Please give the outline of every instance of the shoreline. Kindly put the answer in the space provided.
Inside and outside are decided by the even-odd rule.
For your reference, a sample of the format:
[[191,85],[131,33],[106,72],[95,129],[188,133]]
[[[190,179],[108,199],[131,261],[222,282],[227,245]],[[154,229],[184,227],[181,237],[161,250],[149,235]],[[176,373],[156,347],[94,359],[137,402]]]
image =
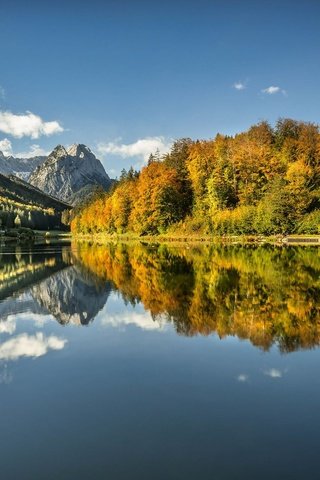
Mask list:
[[[241,244],[246,245],[250,244],[255,245],[261,245],[266,244],[282,246],[320,246],[320,235],[309,235],[305,234],[295,235],[272,235],[268,236],[256,235],[229,235],[224,236],[202,235],[165,235],[165,234],[141,236],[132,234],[72,234],[71,232],[47,231],[34,231],[34,244],[43,241],[50,243],[50,241],[84,241],[96,243],[106,243],[111,242],[122,243],[134,242],[151,243],[157,243],[200,244],[233,245]],[[23,243],[17,236],[0,236],[0,242],[7,243]]]
[[268,244],[284,246],[289,245],[305,245],[320,246],[320,235],[290,235],[286,236],[282,235],[258,236],[253,235],[231,236],[215,236],[193,235],[195,236],[149,235],[143,236],[123,234],[81,234],[71,235],[71,239],[79,241],[88,241],[96,243],[101,243],[113,241],[118,242],[135,242],[158,243],[194,243],[217,244],[223,245],[246,244],[255,244],[257,245]]

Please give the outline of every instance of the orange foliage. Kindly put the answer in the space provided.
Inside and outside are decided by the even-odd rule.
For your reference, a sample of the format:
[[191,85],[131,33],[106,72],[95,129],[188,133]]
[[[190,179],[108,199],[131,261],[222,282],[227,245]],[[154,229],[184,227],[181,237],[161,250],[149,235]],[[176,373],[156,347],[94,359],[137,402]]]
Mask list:
[[[253,126],[246,132],[231,137],[217,135],[214,140],[192,142],[189,138],[174,142],[170,153],[161,158],[159,154],[151,155],[148,165],[138,174],[131,173],[123,176],[111,193],[105,195],[86,206],[77,214],[71,224],[72,231],[78,233],[93,233],[100,232],[115,233],[134,232],[141,235],[162,233],[175,223],[181,224],[187,218],[201,222],[206,227],[202,230],[218,234],[224,229],[228,233],[277,233],[299,231],[303,228],[303,217],[313,211],[320,209],[319,193],[320,189],[320,137],[318,125],[280,118],[273,130],[265,121]],[[250,221],[252,217],[258,217],[257,222]],[[221,227],[219,218],[225,226]]]
[[217,333],[221,337],[228,335],[236,335],[240,338],[249,339],[253,344],[267,350],[276,342],[282,351],[290,351],[300,348],[308,348],[320,344],[320,260],[319,251],[313,248],[292,250],[257,247],[193,248],[171,248],[163,246],[123,245],[110,244],[105,246],[99,245],[77,244],[74,248],[74,261],[85,267],[104,281],[109,280],[125,299],[133,303],[142,302],[145,308],[155,317],[159,316],[173,322],[178,333],[188,335]]

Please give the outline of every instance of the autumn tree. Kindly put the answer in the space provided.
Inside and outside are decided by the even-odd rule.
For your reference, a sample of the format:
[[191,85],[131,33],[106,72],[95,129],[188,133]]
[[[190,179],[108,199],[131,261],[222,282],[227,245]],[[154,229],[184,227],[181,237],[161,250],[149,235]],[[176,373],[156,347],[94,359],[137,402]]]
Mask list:
[[[252,126],[246,131],[233,136],[217,134],[214,139],[193,141],[186,137],[174,142],[169,152],[162,156],[159,151],[151,153],[147,165],[139,172],[131,169],[122,171],[118,182],[114,183],[108,193],[101,193],[73,213],[72,231],[94,234],[98,232],[116,233],[133,232],[140,234],[161,234],[178,222],[178,228],[191,227],[189,231],[199,230],[216,234],[278,233],[300,231],[304,228],[314,231],[318,228],[315,224],[318,214],[310,215],[320,209],[320,137],[319,128],[316,124],[280,118],[273,129],[265,120]],[[307,215],[310,221],[302,222]]]

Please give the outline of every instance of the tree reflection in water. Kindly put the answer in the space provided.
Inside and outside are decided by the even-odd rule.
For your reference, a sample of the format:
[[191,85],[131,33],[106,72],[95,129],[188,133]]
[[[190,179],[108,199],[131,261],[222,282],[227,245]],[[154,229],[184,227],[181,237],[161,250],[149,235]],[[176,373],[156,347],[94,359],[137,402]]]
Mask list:
[[85,243],[77,243],[72,248],[74,261],[103,281],[111,281],[114,287],[121,293],[124,300],[134,304],[142,302],[146,310],[150,311],[154,319],[164,317],[173,324],[177,332],[184,335],[207,335],[215,333],[221,338],[231,334],[243,339],[249,339],[252,344],[267,351],[275,343],[283,353],[303,348],[311,348],[319,345],[320,323],[320,250],[311,247],[233,246],[176,246],[141,244],[115,244],[101,245]]
[[[177,333],[190,336],[216,334],[221,338],[230,335],[247,340],[266,351],[275,343],[282,352],[288,352],[303,348],[311,348],[319,345],[320,329],[320,250],[316,247],[228,246],[199,245],[195,246],[134,243],[130,244],[112,243],[104,245],[85,243],[74,243],[69,247],[14,250],[2,254],[0,268],[0,318],[3,322],[12,314],[25,308],[36,313],[51,313],[61,324],[74,323],[81,325],[90,323],[103,308],[113,288],[119,292],[124,300],[134,305],[141,302],[154,320],[168,321],[173,324]],[[23,301],[25,306],[14,301],[20,293],[27,293]]]

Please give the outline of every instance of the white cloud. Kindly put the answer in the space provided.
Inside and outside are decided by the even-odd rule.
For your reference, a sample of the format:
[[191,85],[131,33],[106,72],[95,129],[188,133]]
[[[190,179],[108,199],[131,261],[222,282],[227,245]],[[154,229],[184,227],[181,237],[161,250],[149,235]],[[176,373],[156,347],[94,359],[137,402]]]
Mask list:
[[0,131],[6,134],[12,135],[13,137],[20,138],[25,136],[36,139],[43,135],[48,136],[58,133],[65,131],[57,121],[53,121],[47,122],[43,121],[41,117],[30,112],[26,112],[25,114],[14,114],[9,111],[0,111]]
[[5,333],[10,334],[10,335],[14,333],[16,329],[16,322],[14,318],[14,316],[9,316],[7,320],[5,321],[0,321],[0,334]]
[[246,86],[244,83],[240,82],[237,82],[233,84],[233,88],[234,88],[239,91],[243,90],[247,87]]
[[280,92],[280,87],[276,86],[272,86],[268,87],[262,90],[262,92],[270,95]]
[[247,374],[240,374],[237,376],[237,380],[240,382],[247,382],[249,378]]
[[32,144],[27,151],[24,151],[13,154],[12,144],[11,141],[6,138],[0,141],[0,151],[6,156],[13,156],[19,158],[29,158],[37,156],[47,156],[50,152],[47,151],[40,147],[40,145],[36,144]]
[[6,138],[0,141],[0,150],[5,156],[9,156],[12,155],[12,145],[9,139]]
[[17,360],[21,357],[29,357],[36,358],[45,355],[50,350],[59,350],[63,349],[66,343],[66,340],[57,337],[53,335],[46,337],[41,333],[39,332],[34,335],[28,335],[24,333],[8,340],[0,345],[0,360]]
[[272,378],[280,378],[284,375],[283,374],[280,370],[273,368],[270,369],[264,372],[264,374]]
[[122,328],[128,325],[134,325],[143,330],[164,330],[166,324],[165,320],[163,323],[157,320],[153,320],[150,314],[146,312],[142,313],[132,312],[128,312],[124,314],[113,314],[115,315],[107,314],[101,320],[101,324],[104,326],[110,326],[118,328]]
[[161,154],[168,152],[172,143],[164,138],[163,136],[156,136],[154,137],[148,137],[141,139],[139,139],[135,142],[128,144],[120,143],[121,139],[113,142],[103,143],[98,143],[98,150],[100,154],[111,154],[119,156],[125,158],[138,157],[142,159],[146,162],[150,154],[155,152],[158,148]]
[[31,145],[28,151],[18,152],[15,156],[15,157],[22,158],[29,158],[37,156],[45,156],[49,155],[50,152],[42,148],[37,144],[32,144],[34,145]]
[[286,90],[282,89],[278,86],[274,86],[272,85],[266,88],[261,90],[261,92],[266,94],[271,95],[279,93],[281,93],[286,96],[287,94]]

